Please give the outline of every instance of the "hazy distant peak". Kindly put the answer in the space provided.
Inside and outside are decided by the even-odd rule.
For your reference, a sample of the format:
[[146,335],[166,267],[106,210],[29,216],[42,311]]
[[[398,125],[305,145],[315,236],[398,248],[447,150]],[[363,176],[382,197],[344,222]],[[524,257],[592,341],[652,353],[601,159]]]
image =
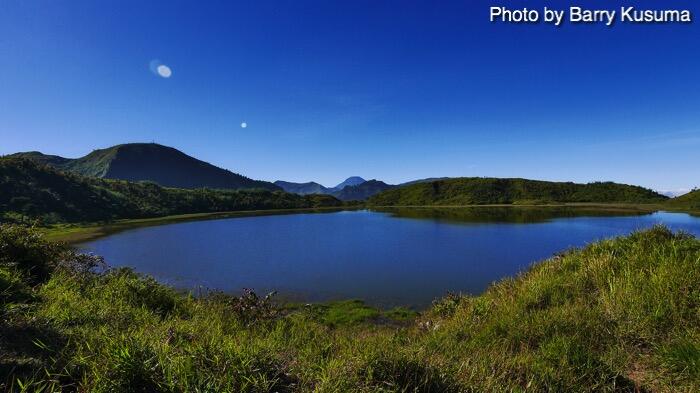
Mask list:
[[355,186],[364,183],[366,180],[361,177],[357,176],[353,176],[349,177],[344,181],[332,188],[333,190],[337,190],[337,191],[341,190],[347,186]]

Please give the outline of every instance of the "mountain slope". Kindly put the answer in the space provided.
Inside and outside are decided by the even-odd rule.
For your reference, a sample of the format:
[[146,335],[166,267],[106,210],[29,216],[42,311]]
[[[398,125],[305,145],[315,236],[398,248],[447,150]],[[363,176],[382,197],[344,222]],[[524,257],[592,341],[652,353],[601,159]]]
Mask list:
[[339,184],[334,187],[330,188],[331,193],[332,192],[337,192],[342,191],[345,187],[350,186],[356,186],[366,182],[366,180],[360,177],[356,176],[353,176],[348,178]]
[[32,151],[30,152],[16,153],[9,156],[10,157],[23,158],[28,159],[43,165],[47,165],[55,167],[62,167],[72,161],[71,159],[53,155],[47,155],[37,151]]
[[250,189],[257,188],[271,190],[279,190],[280,188],[268,182],[254,180],[210,164],[187,155],[173,148],[156,144],[133,143],[114,146],[106,149],[96,150],[86,156],[76,159],[68,159],[60,157],[44,155],[38,152],[18,153],[11,156],[26,158],[55,167],[60,170],[67,171],[86,176],[134,181],[152,181],[166,187],[187,188]]
[[275,185],[282,188],[284,191],[301,195],[316,194],[330,194],[331,190],[318,183],[314,182],[300,183],[288,182],[279,180],[274,182]]
[[376,194],[394,187],[383,182],[373,179],[354,186],[346,186],[341,190],[333,193],[332,195],[343,201],[358,200],[364,200]]
[[85,177],[71,173],[63,172],[27,159],[11,158],[0,158],[0,220],[21,221],[39,218],[47,222],[70,222],[111,220],[121,218],[139,218],[191,213],[250,210],[324,207],[341,205],[340,201],[328,195],[301,196],[280,191],[257,190],[239,190],[185,189],[167,188],[148,182],[135,183],[126,181]]
[[446,180],[451,179],[448,177],[432,177],[434,178],[429,178],[419,179],[402,183],[397,186],[406,186],[419,183],[431,182],[433,181]]
[[360,200],[364,200],[375,194],[394,187],[378,180],[372,180],[366,181],[359,177],[350,177],[336,187],[330,188],[325,187],[320,184],[315,182],[301,183],[297,183],[281,181],[276,181],[274,184],[289,192],[301,195],[320,194],[326,194],[331,195],[343,201]]
[[460,205],[538,203],[561,202],[620,203],[656,203],[665,201],[669,198],[655,192],[641,187],[605,182],[583,184],[541,181],[522,179],[472,178],[455,178],[414,184],[385,191],[370,198],[368,202],[374,205],[386,206],[435,205]]
[[688,193],[675,198],[670,199],[668,202],[669,205],[673,207],[684,208],[691,209],[700,210],[700,189],[696,189]]

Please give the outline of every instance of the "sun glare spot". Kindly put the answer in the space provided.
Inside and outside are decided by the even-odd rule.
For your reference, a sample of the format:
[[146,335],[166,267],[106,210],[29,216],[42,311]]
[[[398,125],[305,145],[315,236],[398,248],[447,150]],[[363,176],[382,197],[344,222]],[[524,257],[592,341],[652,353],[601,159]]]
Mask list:
[[149,64],[149,68],[154,74],[163,78],[168,78],[172,76],[172,71],[170,67],[164,64],[160,60],[154,59]]
[[172,71],[171,70],[168,66],[164,65],[160,65],[157,67],[157,71],[160,76],[164,78],[168,78],[172,75]]

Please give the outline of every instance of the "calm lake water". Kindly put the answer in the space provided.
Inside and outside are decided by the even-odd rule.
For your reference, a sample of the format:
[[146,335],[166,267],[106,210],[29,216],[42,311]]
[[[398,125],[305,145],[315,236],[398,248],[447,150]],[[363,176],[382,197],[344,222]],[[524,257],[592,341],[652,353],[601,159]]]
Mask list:
[[401,305],[423,307],[449,291],[478,294],[495,280],[516,274],[536,262],[568,248],[583,246],[591,241],[629,233],[659,223],[700,236],[700,218],[680,213],[637,214],[566,208],[482,208],[420,209],[382,211],[349,211],[236,218],[182,223],[129,230],[83,244],[82,249],[104,256],[110,266],[129,266],[140,272],[149,274],[164,282],[183,288],[203,287],[237,293],[243,288],[252,288],[259,293],[275,290],[284,298],[302,301],[323,301],[337,299],[359,298],[382,307]]

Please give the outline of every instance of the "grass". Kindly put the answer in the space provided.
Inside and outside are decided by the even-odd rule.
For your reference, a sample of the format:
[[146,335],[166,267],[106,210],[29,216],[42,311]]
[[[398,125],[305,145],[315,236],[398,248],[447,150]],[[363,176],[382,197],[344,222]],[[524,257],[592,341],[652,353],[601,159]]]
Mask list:
[[[572,250],[535,265],[521,275],[499,281],[478,297],[448,295],[418,315],[409,310],[380,311],[355,300],[318,305],[277,305],[268,298],[248,293],[238,298],[216,293],[196,298],[178,292],[125,268],[96,273],[88,269],[99,262],[81,257],[23,228],[3,226],[0,232],[0,286],[2,318],[0,324],[0,378],[6,389],[20,391],[156,392],[387,392],[698,391],[700,387],[700,240],[659,227],[624,237],[598,242],[580,250]],[[390,317],[398,323],[385,323]]]

